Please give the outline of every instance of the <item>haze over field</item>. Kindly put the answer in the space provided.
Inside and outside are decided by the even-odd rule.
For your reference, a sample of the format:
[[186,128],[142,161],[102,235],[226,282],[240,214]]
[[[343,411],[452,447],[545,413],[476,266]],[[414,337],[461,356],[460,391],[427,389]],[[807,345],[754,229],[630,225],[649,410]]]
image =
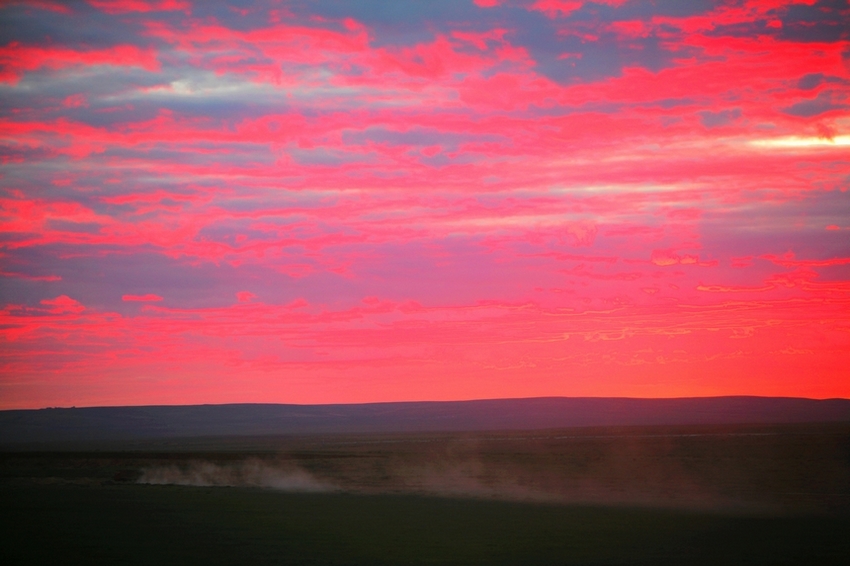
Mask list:
[[19,1],[0,5],[0,408],[228,403],[347,403],[554,396],[677,397],[732,395],[850,398],[850,6],[846,0],[556,0],[184,1]]
[[[214,487],[219,486],[263,488],[291,492],[326,492],[368,494],[415,494],[470,499],[487,499],[555,504],[611,505],[771,514],[776,513],[811,513],[850,514],[850,464],[846,457],[848,425],[708,427],[634,427],[615,429],[537,431],[533,433],[484,433],[378,436],[364,435],[307,440],[278,440],[278,453],[246,456],[188,452],[160,462],[153,453],[133,478],[142,484]],[[267,438],[267,447],[275,444]]]
[[150,498],[159,486],[251,488],[285,492],[365,496],[410,495],[499,500],[560,505],[631,506],[756,514],[811,514],[850,517],[850,461],[847,457],[850,423],[842,422],[764,424],[603,427],[512,431],[298,434],[253,436],[178,437],[170,436],[142,439],[5,446],[0,451],[0,487],[60,485],[97,490],[148,486]]
[[681,399],[571,398],[506,399],[444,402],[422,402],[327,405],[232,404],[228,405],[109,407],[0,411],[0,449],[42,449],[52,446],[63,450],[111,443],[112,448],[127,443],[152,442],[154,446],[170,440],[205,439],[210,446],[238,445],[251,437],[275,437],[299,435],[373,434],[536,430],[565,428],[703,425],[733,425],[850,422],[850,400],[840,399],[820,400],[786,398],[722,397]]

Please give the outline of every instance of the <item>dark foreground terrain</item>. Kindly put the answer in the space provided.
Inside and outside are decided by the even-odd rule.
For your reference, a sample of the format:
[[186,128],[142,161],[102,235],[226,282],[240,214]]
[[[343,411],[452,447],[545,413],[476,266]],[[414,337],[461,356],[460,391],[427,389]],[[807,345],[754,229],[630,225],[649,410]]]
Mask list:
[[97,442],[110,441],[130,442],[142,439],[174,439],[221,435],[235,436],[345,434],[370,434],[512,430],[532,430],[585,427],[705,425],[751,423],[783,423],[850,422],[850,399],[814,399],[778,397],[728,396],[685,398],[572,398],[560,397],[319,405],[247,404],[57,408],[0,411],[0,449],[35,443]]
[[117,444],[104,443],[70,444],[41,452],[34,446],[0,452],[1,564],[16,564],[792,564],[850,564],[850,423],[778,425],[588,428],[514,432],[163,439]]

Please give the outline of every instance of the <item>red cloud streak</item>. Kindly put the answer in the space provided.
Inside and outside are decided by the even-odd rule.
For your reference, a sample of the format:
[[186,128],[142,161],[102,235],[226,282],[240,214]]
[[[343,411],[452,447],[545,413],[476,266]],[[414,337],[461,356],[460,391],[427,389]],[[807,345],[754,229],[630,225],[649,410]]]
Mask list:
[[661,397],[733,394],[850,397],[850,184],[850,34],[850,9],[834,2],[752,1],[706,8],[697,3],[533,1],[521,4],[480,0],[451,11],[422,6],[414,25],[401,14],[362,3],[288,5],[260,1],[245,10],[183,0],[84,3],[18,2],[0,6],[0,16],[19,23],[0,44],[0,80],[5,108],[0,123],[0,409],[68,405],[249,402],[314,403],[559,395]]

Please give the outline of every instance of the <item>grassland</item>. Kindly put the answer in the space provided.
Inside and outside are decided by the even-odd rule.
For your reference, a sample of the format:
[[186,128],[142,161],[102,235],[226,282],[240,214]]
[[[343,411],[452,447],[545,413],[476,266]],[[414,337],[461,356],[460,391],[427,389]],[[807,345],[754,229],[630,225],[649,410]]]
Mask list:
[[664,564],[850,564],[850,424],[731,427],[643,427],[486,433],[186,439],[123,445],[93,445],[0,453],[0,496],[4,537],[0,557],[3,564]]

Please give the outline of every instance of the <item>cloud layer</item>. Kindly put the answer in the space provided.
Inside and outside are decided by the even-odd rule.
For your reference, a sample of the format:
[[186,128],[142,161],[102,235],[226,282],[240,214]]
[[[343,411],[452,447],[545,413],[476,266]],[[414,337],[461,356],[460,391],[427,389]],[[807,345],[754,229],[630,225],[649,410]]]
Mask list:
[[42,2],[7,2],[0,10],[0,156],[0,404],[3,408],[60,405],[226,402],[342,402],[556,395],[688,396],[726,394],[850,396],[850,192],[850,7],[845,0],[720,2],[620,1],[246,2]]

